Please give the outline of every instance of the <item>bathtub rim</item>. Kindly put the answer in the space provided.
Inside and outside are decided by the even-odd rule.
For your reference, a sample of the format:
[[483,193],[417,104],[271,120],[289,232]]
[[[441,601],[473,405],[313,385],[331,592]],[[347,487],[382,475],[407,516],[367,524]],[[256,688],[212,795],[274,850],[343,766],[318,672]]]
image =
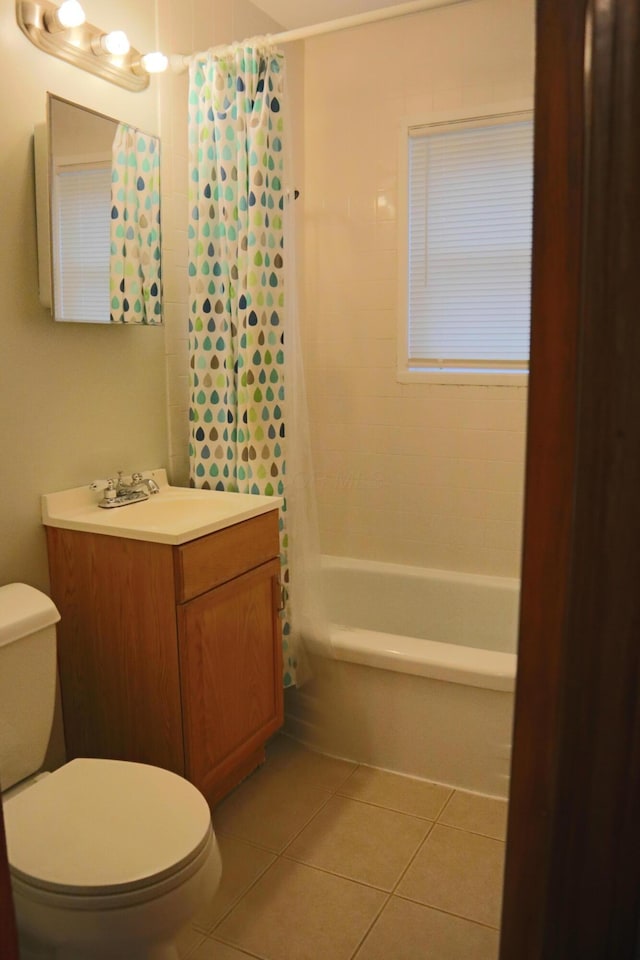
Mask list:
[[400,575],[418,579],[440,579],[454,583],[470,583],[489,588],[497,588],[513,590],[518,592],[520,588],[520,578],[472,572],[450,570],[442,568],[429,567],[363,558],[358,558],[329,554],[321,554],[320,559],[321,570],[327,567],[334,567],[347,570],[360,569],[373,573],[385,573],[393,575]]
[[[423,677],[504,692],[514,692],[517,667],[517,653],[507,653],[383,632],[332,622],[328,626],[329,650],[315,649],[321,655],[329,653],[332,659]],[[451,583],[468,584],[493,589],[519,590],[520,582],[518,578],[444,570],[374,560],[338,556],[325,554],[321,556],[321,569],[354,570],[420,579],[441,580]]]
[[517,664],[517,655],[464,646],[384,633],[336,624],[330,624],[329,639],[333,659],[439,680],[504,692],[514,692]]

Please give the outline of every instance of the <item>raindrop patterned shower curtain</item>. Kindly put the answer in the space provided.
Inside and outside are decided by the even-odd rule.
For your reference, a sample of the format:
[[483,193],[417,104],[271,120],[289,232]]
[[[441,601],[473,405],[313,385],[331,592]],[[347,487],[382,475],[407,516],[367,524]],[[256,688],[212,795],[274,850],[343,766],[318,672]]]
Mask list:
[[[283,225],[285,207],[283,129],[284,59],[266,46],[231,47],[222,56],[209,54],[191,64],[189,99],[190,198],[189,242],[190,356],[190,481],[193,486],[263,495],[285,495],[284,348],[283,323],[284,296]],[[285,600],[283,631],[284,686],[296,683],[296,659],[292,648],[288,599],[288,539],[286,502],[280,513],[280,540]]]
[[110,320],[115,323],[162,324],[162,313],[160,197],[159,171],[160,172],[159,140],[121,122],[117,128],[112,147],[111,219],[110,234]]

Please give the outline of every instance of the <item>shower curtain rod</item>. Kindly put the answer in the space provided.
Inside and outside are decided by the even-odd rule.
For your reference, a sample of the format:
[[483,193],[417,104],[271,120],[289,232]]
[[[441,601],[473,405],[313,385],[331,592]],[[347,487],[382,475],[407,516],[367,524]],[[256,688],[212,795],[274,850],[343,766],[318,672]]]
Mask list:
[[[406,15],[468,2],[468,0],[410,0],[410,1],[360,14],[353,15],[312,25],[252,39],[262,39],[274,44],[281,44],[306,39],[317,36],[380,21],[401,17]],[[225,44],[200,53],[195,53],[179,59],[183,62],[176,65],[178,69],[186,67],[191,60],[226,49],[233,45]]]

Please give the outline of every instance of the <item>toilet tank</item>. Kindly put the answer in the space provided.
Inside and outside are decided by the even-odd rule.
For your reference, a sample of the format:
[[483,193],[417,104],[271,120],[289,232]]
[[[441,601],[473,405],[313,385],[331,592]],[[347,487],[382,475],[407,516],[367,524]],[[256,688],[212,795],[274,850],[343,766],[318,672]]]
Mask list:
[[0,587],[0,789],[4,791],[39,770],[43,763],[50,735],[55,705],[56,673],[56,622],[61,618],[54,604],[45,594],[25,584],[15,583]]

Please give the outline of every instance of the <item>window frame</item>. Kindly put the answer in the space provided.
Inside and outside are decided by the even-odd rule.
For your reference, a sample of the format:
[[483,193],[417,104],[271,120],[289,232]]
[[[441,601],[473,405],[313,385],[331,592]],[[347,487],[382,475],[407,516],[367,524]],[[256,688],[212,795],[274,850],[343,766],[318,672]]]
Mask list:
[[417,117],[405,117],[400,121],[398,203],[397,221],[398,233],[398,294],[397,359],[396,380],[401,383],[436,383],[452,385],[488,385],[525,387],[528,383],[529,364],[519,368],[511,366],[501,371],[494,366],[492,370],[482,369],[483,361],[477,361],[478,371],[473,370],[476,361],[463,367],[409,366],[409,331],[409,143],[412,130],[428,128],[452,129],[459,125],[489,126],[499,122],[512,122],[533,118],[533,99],[527,99],[435,112]]

